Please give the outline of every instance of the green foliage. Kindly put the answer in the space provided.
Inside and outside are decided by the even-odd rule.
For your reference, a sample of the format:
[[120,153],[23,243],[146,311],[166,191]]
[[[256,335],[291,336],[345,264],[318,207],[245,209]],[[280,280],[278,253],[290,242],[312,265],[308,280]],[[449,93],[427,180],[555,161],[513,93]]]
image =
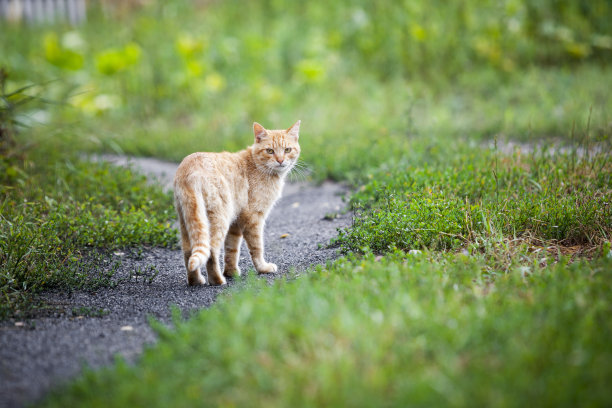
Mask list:
[[138,45],[134,43],[130,43],[121,49],[111,49],[105,50],[96,55],[96,68],[103,74],[110,76],[127,69],[132,66],[136,65],[140,61],[141,51]]
[[612,98],[607,90],[612,82],[612,71],[606,66],[611,57],[610,7],[605,0],[590,2],[523,1],[411,2],[326,2],[226,1],[207,4],[179,0],[151,3],[135,12],[110,20],[93,13],[86,24],[76,28],[0,26],[0,61],[16,73],[12,81],[17,88],[27,79],[40,83],[55,80],[49,87],[52,97],[67,101],[69,106],[54,110],[54,123],[78,122],[87,136],[76,140],[81,147],[92,150],[112,150],[178,160],[195,151],[239,150],[252,141],[250,127],[254,119],[270,127],[288,126],[297,119],[303,120],[303,159],[313,168],[315,178],[350,178],[391,159],[399,159],[408,146],[407,136],[414,134],[489,137],[496,134],[527,140],[540,136],[567,137],[573,124],[582,127],[592,105],[594,126],[608,132]]
[[354,215],[354,221],[352,227],[341,232],[334,242],[341,243],[346,250],[365,251],[371,249],[378,252],[392,250],[396,248],[420,248],[424,246],[439,249],[447,249],[463,243],[466,230],[463,220],[465,214],[469,210],[460,198],[453,197],[449,199],[442,195],[436,195],[420,192],[405,195],[400,198],[390,192],[382,199],[377,208],[365,214],[359,211]]
[[542,139],[564,140],[571,143],[573,129],[586,129],[590,125],[593,132],[592,136],[610,134],[612,129],[608,119],[608,112],[612,110],[612,101],[605,95],[608,84],[612,84],[612,70],[596,65],[582,65],[573,69],[550,69],[530,68],[521,70],[519,74],[501,79],[492,73],[479,70],[464,75],[456,81],[446,83],[444,91],[436,92],[421,90],[415,86],[415,96],[418,97],[412,110],[415,129],[425,134],[439,134],[487,138],[494,136],[532,143]]
[[612,185],[610,164],[607,152],[603,152],[577,157],[580,148],[576,147],[569,154],[536,152],[525,158],[518,153],[511,157],[497,157],[498,152],[457,153],[452,160],[443,161],[446,154],[424,166],[410,165],[405,162],[377,171],[352,199],[357,212],[352,227],[341,231],[336,241],[346,250],[373,250],[381,253],[395,248],[406,249],[417,248],[446,249],[466,244],[478,236],[500,233],[506,236],[554,240],[566,245],[585,244],[601,244],[612,235]]
[[7,85],[9,76],[8,72],[5,68],[0,66],[0,183],[14,182],[19,176],[23,177],[23,173],[18,166],[18,160],[22,153],[22,148],[16,142],[16,135],[20,127],[24,126],[21,120],[21,116],[28,106],[40,101],[40,99],[27,93],[33,86],[27,85],[17,89],[9,90]]
[[277,281],[273,285],[247,276],[248,288],[224,296],[211,308],[184,322],[177,313],[173,331],[156,323],[160,341],[134,366],[120,361],[114,367],[88,373],[70,386],[57,390],[42,406],[221,406],[466,406],[606,406],[611,399],[612,359],[608,344],[612,329],[609,311],[612,306],[612,262],[605,258],[590,264],[560,264],[545,268],[522,266],[494,279],[482,272],[483,260],[461,255],[434,256],[429,254],[411,257],[398,253],[376,261],[373,256],[345,259],[294,281]]
[[[41,102],[47,101],[31,91],[39,87],[29,84],[12,90],[8,85],[8,73],[2,68],[0,75],[0,295],[0,319],[19,314],[28,314],[36,304],[35,294],[42,290],[54,287],[91,287],[110,284],[113,271],[100,266],[105,251],[116,248],[143,245],[174,246],[177,232],[170,226],[174,215],[171,196],[158,187],[147,184],[145,177],[106,163],[93,163],[77,158],[76,146],[69,146],[71,137],[59,136],[61,147],[48,142],[40,147],[27,144],[37,129],[27,127],[28,114],[41,111]],[[51,136],[58,136],[57,129]]]
[[84,59],[83,55],[73,50],[61,46],[57,34],[53,32],[50,32],[45,35],[43,43],[44,43],[45,57],[48,62],[60,68],[70,70],[78,70],[82,68],[84,63]]
[[0,201],[0,291],[3,300],[0,306],[0,317],[27,312],[34,305],[32,296],[44,289],[55,287],[91,287],[110,283],[110,275],[99,264],[103,254],[97,251],[144,245],[168,246],[176,244],[176,230],[170,227],[174,214],[170,195],[153,186],[148,185],[145,178],[134,174],[129,170],[102,163],[94,163],[51,157],[40,151],[30,151],[16,186],[8,185],[0,186],[2,197]]

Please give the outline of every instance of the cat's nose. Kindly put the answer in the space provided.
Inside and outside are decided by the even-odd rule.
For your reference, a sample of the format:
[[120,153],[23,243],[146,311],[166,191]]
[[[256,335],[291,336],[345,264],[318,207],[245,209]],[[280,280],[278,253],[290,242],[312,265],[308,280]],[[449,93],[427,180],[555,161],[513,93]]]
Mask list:
[[276,157],[276,161],[280,164],[282,164],[284,160],[284,158],[282,157]]

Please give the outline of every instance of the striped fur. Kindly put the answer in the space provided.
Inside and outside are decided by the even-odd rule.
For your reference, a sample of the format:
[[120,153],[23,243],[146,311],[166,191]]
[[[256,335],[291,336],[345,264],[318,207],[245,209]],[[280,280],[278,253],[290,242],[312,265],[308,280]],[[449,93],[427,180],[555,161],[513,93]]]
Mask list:
[[[285,177],[297,161],[300,151],[298,140],[300,120],[287,130],[267,130],[257,123],[253,125],[255,139],[253,145],[238,153],[195,153],[186,157],[179,166],[174,181],[175,204],[178,216],[188,281],[191,286],[207,283],[200,271],[205,265],[209,284],[218,285],[227,283],[225,277],[239,276],[238,262],[241,240],[245,238],[255,269],[260,273],[276,272],[277,266],[264,260],[263,226],[268,213],[281,194]],[[220,270],[219,261],[221,247],[225,247],[225,262],[223,275]]]

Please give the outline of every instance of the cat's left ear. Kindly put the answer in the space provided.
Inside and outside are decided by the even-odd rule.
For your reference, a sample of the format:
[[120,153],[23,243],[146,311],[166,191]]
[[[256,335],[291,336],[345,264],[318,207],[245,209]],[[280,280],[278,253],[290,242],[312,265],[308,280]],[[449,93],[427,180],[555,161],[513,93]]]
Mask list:
[[299,139],[299,130],[301,121],[299,119],[296,123],[286,130],[286,133],[294,137],[296,141]]
[[254,122],[253,125],[253,130],[255,138],[256,143],[260,142],[267,137],[267,132],[265,128],[263,126],[256,122]]

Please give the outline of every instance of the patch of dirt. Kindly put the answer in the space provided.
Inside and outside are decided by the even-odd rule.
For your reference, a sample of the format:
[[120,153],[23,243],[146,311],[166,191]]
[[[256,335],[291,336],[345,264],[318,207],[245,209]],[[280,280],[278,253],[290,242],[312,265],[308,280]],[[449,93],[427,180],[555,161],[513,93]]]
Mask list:
[[[21,406],[40,398],[53,387],[78,375],[84,365],[94,368],[112,364],[115,355],[120,355],[132,362],[136,360],[144,348],[156,342],[156,336],[148,323],[149,316],[170,324],[172,304],[178,306],[185,314],[208,307],[213,304],[217,296],[235,283],[230,282],[226,287],[188,287],[182,253],[178,250],[151,248],[140,252],[135,251],[115,252],[109,256],[108,264],[121,261],[116,277],[119,281],[118,286],[95,291],[51,292],[43,293],[43,298],[55,311],[33,319],[21,321],[10,320],[0,323],[0,406],[12,407]],[[347,190],[338,184],[327,183],[317,186],[301,183],[291,183],[286,186],[282,197],[269,216],[265,230],[265,251],[267,260],[280,266],[276,278],[294,269],[300,272],[313,264],[323,264],[339,256],[335,249],[325,248],[330,239],[336,236],[337,229],[349,226],[351,219],[350,213],[340,214],[345,206],[341,197]],[[177,164],[145,159],[106,156],[100,158],[121,165],[130,165],[170,189]],[[244,273],[254,273],[248,252],[243,242],[239,267]],[[329,217],[333,213],[338,213],[338,217]]]

